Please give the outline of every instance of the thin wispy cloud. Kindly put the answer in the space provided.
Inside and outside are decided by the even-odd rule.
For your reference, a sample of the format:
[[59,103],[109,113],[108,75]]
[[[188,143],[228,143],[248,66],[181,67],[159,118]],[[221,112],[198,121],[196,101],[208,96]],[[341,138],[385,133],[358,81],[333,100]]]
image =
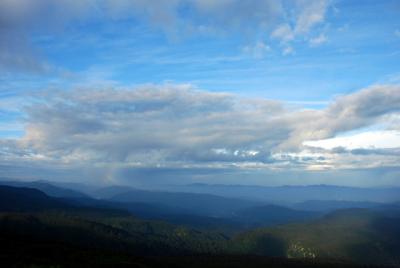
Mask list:
[[[7,0],[0,3],[0,17],[2,21],[0,47],[0,63],[2,68],[32,72],[45,72],[52,68],[40,54],[39,49],[32,44],[31,37],[33,33],[52,34],[57,34],[68,29],[75,24],[83,24],[106,19],[110,22],[129,19],[134,19],[131,23],[133,28],[136,20],[163,31],[172,40],[195,34],[214,35],[234,35],[238,33],[253,36],[256,40],[256,44],[260,44],[267,36],[258,36],[259,31],[272,32],[272,36],[286,42],[305,35],[316,25],[323,23],[325,14],[329,6],[329,1],[295,1],[287,7],[282,1],[263,0],[259,1],[239,1],[235,0],[221,1],[176,0],[170,1],[159,0],[155,1],[131,1],[119,0],[115,1],[103,0],[67,1]],[[287,24],[279,24],[283,21],[295,19],[296,23],[291,26]]]

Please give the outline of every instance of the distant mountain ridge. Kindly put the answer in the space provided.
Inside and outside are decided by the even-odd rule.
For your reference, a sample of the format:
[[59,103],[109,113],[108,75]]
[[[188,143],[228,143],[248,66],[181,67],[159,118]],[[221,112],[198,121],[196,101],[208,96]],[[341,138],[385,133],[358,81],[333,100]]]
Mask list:
[[50,197],[44,193],[36,189],[7,186],[0,185],[0,211],[18,212],[29,211],[40,211],[52,209],[63,209],[71,207],[55,198]]
[[26,182],[20,181],[0,181],[0,185],[5,185],[19,187],[24,187],[37,189],[42,191],[48,195],[53,197],[66,198],[85,198],[89,196],[87,195],[78,191],[66,188],[56,186],[53,184],[47,181],[30,181]]
[[[90,250],[97,252],[95,257],[104,260],[101,256],[107,252],[118,259],[121,254],[132,256],[209,256],[222,255],[229,259],[233,256],[261,256],[298,259],[317,263],[326,261],[346,264],[351,262],[381,265],[396,265],[400,263],[400,210],[390,210],[378,211],[366,209],[349,209],[335,211],[321,218],[304,221],[302,212],[273,205],[249,208],[237,212],[237,217],[260,218],[269,221],[289,217],[296,222],[254,229],[231,236],[216,232],[203,231],[158,221],[143,220],[117,210],[75,205],[70,204],[71,199],[66,199],[51,197],[36,189],[7,186],[0,186],[0,237],[1,243],[0,258],[5,251],[8,256],[21,255],[30,257],[41,256],[43,249],[46,254],[54,249],[59,252],[72,252],[76,254]],[[333,264],[329,267],[338,267],[339,264]],[[221,221],[221,229],[226,222]],[[199,221],[204,218],[194,218]]]
[[[309,220],[315,218],[318,214],[307,212],[297,211],[280,206],[264,205],[261,203],[231,198],[227,198],[204,194],[178,193],[137,190],[130,188],[112,188],[112,194],[117,194],[109,199],[94,199],[89,197],[77,198],[57,198],[51,197],[38,190],[30,188],[21,188],[9,186],[0,186],[6,189],[16,189],[20,191],[26,190],[28,197],[30,192],[36,192],[44,201],[39,202],[39,207],[35,210],[44,210],[52,208],[50,204],[57,203],[59,209],[86,209],[94,208],[102,210],[121,210],[129,212],[137,216],[147,219],[151,219],[164,220],[176,224],[181,224],[202,229],[224,229],[230,232],[258,226],[265,226],[288,223],[297,220]],[[27,200],[22,197],[23,203],[29,203],[35,204],[38,200]],[[110,193],[110,189],[106,189],[102,192],[108,197]],[[9,204],[11,208],[15,208],[18,212],[18,205]],[[29,184],[34,186],[43,184]]]
[[232,216],[235,211],[241,209],[248,207],[260,205],[263,203],[236,198],[223,197],[211,194],[177,192],[153,191],[133,189],[116,193],[107,199],[107,200],[118,202],[131,202],[138,203],[136,202],[155,204],[159,204],[178,209],[189,214],[222,217]]
[[290,223],[297,222],[309,221],[317,218],[321,216],[321,213],[302,210],[296,210],[289,208],[281,206],[273,205],[264,205],[244,209],[237,211],[234,218],[249,225],[250,227],[265,226],[270,226]]
[[[109,210],[121,210],[145,219],[154,219],[201,229],[227,230],[232,233],[250,228],[285,224],[295,222],[306,222],[338,209],[357,208],[368,208],[378,210],[396,211],[400,209],[399,203],[382,203],[367,201],[321,200],[306,200],[302,202],[294,202],[298,197],[284,204],[275,200],[271,202],[265,201],[274,197],[273,189],[278,189],[280,198],[291,193],[289,199],[296,195],[295,190],[302,189],[297,195],[312,197],[309,190],[329,188],[329,192],[336,189],[347,189],[347,187],[319,185],[311,186],[295,186],[267,187],[267,193],[264,187],[248,186],[257,189],[264,198],[240,198],[235,195],[231,196],[223,196],[216,193],[202,193],[163,191],[145,190],[124,186],[114,186],[92,189],[85,194],[78,191],[56,186],[47,181],[19,182],[1,181],[0,185],[5,183],[19,187],[26,187],[40,190],[50,197],[56,197],[64,204],[75,207],[90,207]],[[240,185],[230,186],[222,185],[212,186],[195,184],[195,187],[218,188],[230,187],[241,189]],[[284,191],[279,192],[279,188]]]
[[205,194],[222,197],[238,199],[267,204],[291,205],[298,203],[315,200],[322,201],[331,201],[344,202],[354,202],[354,205],[362,205],[355,203],[360,201],[366,206],[368,202],[373,203],[391,203],[400,202],[400,187],[363,188],[331,185],[296,185],[274,186],[238,185],[193,183],[187,185],[169,186],[162,187],[159,189],[148,190],[119,185],[102,187],[92,186],[76,183],[68,183],[44,181],[13,181],[12,180],[0,180],[0,185],[6,185],[35,188],[43,191],[49,195],[55,197],[78,198],[86,198],[90,196],[99,199],[109,199],[113,198],[118,194],[123,194],[130,191],[144,191],[152,193],[156,192],[179,193]]
[[342,186],[326,185],[285,186],[262,186],[240,185],[204,184],[197,183],[188,185],[172,186],[169,188],[179,191],[198,193],[206,193],[229,197],[236,197],[265,202],[279,204],[292,204],[302,202],[309,200],[330,200],[370,202],[385,202],[390,203],[400,201],[400,187],[386,188],[362,188]]
[[321,212],[330,212],[336,210],[342,209],[357,208],[380,208],[386,206],[392,205],[393,204],[373,202],[351,201],[331,200],[308,200],[303,202],[302,202],[291,205],[292,208],[300,210],[312,211]]

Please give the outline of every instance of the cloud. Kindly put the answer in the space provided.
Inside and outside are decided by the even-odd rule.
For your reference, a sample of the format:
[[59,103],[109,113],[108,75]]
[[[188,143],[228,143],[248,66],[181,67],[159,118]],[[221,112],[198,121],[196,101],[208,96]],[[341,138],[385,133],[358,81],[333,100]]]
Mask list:
[[271,47],[267,45],[263,42],[260,41],[258,42],[252,46],[248,45],[243,48],[243,52],[252,56],[255,58],[262,58],[268,53],[271,51]]
[[196,15],[198,18],[200,23],[209,27],[219,30],[234,30],[240,29],[250,31],[267,29],[282,15],[283,9],[283,5],[281,1],[265,0],[251,0],[247,1],[233,0],[223,0],[219,1],[207,0],[194,0],[187,2],[192,2],[194,5]]
[[325,34],[321,34],[318,36],[310,39],[309,42],[311,47],[315,47],[327,42],[327,36],[326,38]]
[[294,53],[295,53],[293,48],[290,46],[288,46],[284,48],[282,52],[283,55],[290,55]]
[[271,33],[271,38],[279,40],[283,48],[282,55],[288,55],[293,53],[293,48],[287,45],[291,42],[295,40],[299,37],[301,37],[309,42],[312,47],[317,46],[327,41],[326,36],[322,33],[317,37],[311,38],[308,36],[312,29],[319,25],[324,23],[327,11],[332,1],[327,0],[307,1],[300,0],[295,2],[294,13],[292,10],[293,15],[286,15],[292,20],[285,19],[283,23],[278,25]]
[[345,150],[363,150],[363,151],[371,149],[372,150],[379,149],[400,148],[400,132],[392,130],[382,130],[380,131],[367,131],[351,135],[322,140],[305,142],[303,144],[307,146],[317,147],[326,149],[330,150],[339,148],[343,148]]
[[[61,156],[63,161],[90,159],[94,161],[106,161],[154,165],[169,162],[187,162],[236,161],[243,161],[256,156],[248,152],[274,146],[280,138],[280,130],[272,131],[273,118],[283,111],[281,104],[273,101],[245,101],[228,94],[197,91],[187,86],[151,86],[132,90],[92,90],[70,93],[64,96],[57,96],[45,105],[35,105],[28,110],[29,122],[26,127],[26,136],[20,141],[23,145],[50,156]],[[221,153],[221,149],[226,148],[226,153]]]
[[278,39],[285,43],[294,40],[298,36],[306,35],[316,26],[324,22],[326,13],[330,5],[330,1],[326,0],[310,0],[306,1],[301,0],[293,2],[295,3],[293,9],[286,10],[286,12],[293,12],[292,18],[289,14],[286,15],[294,21],[294,23],[289,20],[289,23],[286,18],[283,23],[277,26],[271,33],[271,37]]
[[329,5],[331,1],[323,0],[303,0],[297,2],[298,7],[299,11],[294,30],[295,33],[308,33],[312,27],[321,23],[324,21],[326,12]]
[[72,21],[87,16],[93,11],[94,1],[89,0],[79,1],[72,1],[62,0],[58,1],[44,0],[2,0],[0,4],[0,70],[7,71],[20,71],[34,73],[41,73],[50,71],[51,67],[40,55],[38,50],[32,43],[32,34],[39,32],[54,32],[63,28]]
[[[348,146],[341,153],[335,147],[347,145],[341,141],[328,148],[321,145],[324,139],[340,140],[336,135],[378,124],[386,124],[387,119],[400,113],[400,91],[398,86],[374,86],[351,94],[338,97],[323,110],[295,110],[284,103],[265,99],[249,99],[226,93],[201,91],[189,85],[161,85],[146,85],[131,89],[118,88],[98,89],[81,89],[45,93],[26,109],[25,136],[15,140],[1,140],[0,162],[30,163],[72,167],[80,166],[117,170],[121,168],[132,168],[253,169],[305,169],[356,168],[385,165],[389,166],[398,165],[398,159],[393,154],[348,152],[349,150],[365,148]],[[375,142],[384,142],[376,135]]]
[[30,46],[26,36],[23,33],[2,29],[0,25],[0,71],[9,71],[22,70],[26,72],[37,73],[41,73],[46,72],[49,68],[48,64],[41,59],[31,46]]
[[293,124],[296,130],[292,132],[292,138],[287,140],[284,144],[284,147],[297,147],[301,142],[309,140],[319,140],[333,137],[338,134],[370,126],[377,123],[381,120],[389,122],[384,117],[394,113],[398,114],[400,110],[400,87],[397,85],[377,85],[359,91],[352,94],[337,97],[326,109],[317,111],[309,110],[297,113],[290,118],[294,123]]
[[398,85],[376,85],[355,93],[339,97],[337,99],[330,107],[329,113],[338,115],[342,117],[347,117],[350,124],[359,119],[358,124],[362,125],[368,122],[386,114],[400,111],[400,89]]
[[271,37],[274,38],[281,40],[283,42],[287,42],[292,41],[295,37],[294,33],[289,24],[281,24],[271,33]]

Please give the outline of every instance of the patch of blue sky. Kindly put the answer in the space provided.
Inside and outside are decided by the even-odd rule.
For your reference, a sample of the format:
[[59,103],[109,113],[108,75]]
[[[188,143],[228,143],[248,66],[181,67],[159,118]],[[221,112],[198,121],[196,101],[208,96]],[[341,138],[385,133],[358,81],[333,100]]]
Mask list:
[[[399,72],[400,52],[400,36],[395,34],[400,28],[399,5],[398,1],[347,1],[334,1],[333,7],[326,15],[325,23],[319,25],[306,34],[310,38],[317,38],[322,35],[321,43],[312,44],[302,36],[287,44],[269,37],[268,33],[253,33],[249,35],[237,29],[224,33],[210,33],[206,34],[166,31],[145,21],[130,17],[122,20],[108,20],[100,18],[83,22],[74,22],[65,29],[44,34],[32,32],[30,37],[40,56],[52,67],[48,72],[40,74],[22,74],[18,72],[0,73],[0,98],[25,95],[44,89],[67,89],[76,85],[91,87],[115,85],[130,86],[151,83],[190,83],[198,88],[211,91],[225,91],[240,95],[276,99],[313,108],[324,107],[324,104],[336,96],[356,91],[376,83],[383,83]],[[261,52],[256,54],[246,51],[246,47],[254,46],[259,41],[265,46]],[[179,11],[182,17],[194,15],[184,7]],[[285,46],[291,46],[294,52],[286,56],[282,53]],[[200,17],[192,21],[201,21]],[[1,117],[0,121],[8,120]]]
[[[260,58],[243,52],[243,48],[251,42],[237,33],[226,36],[212,36],[208,35],[172,37],[158,29],[143,25],[133,20],[126,20],[113,23],[93,22],[58,34],[56,38],[37,38],[35,42],[53,65],[73,74],[79,74],[57,79],[61,85],[80,80],[114,80],[121,84],[130,85],[148,83],[161,83],[168,81],[179,83],[192,83],[202,89],[214,91],[229,91],[240,94],[246,94],[292,101],[318,101],[330,99],[336,94],[352,92],[372,84],[388,74],[397,72],[400,54],[394,54],[399,48],[400,39],[395,34],[394,20],[398,20],[395,16],[396,12],[387,8],[387,4],[370,1],[364,5],[341,2],[336,3],[337,11],[329,13],[327,19],[329,23],[322,31],[327,38],[326,42],[316,47],[312,47],[307,42],[297,41],[292,43],[294,55],[282,55],[280,43],[265,36],[263,41],[271,48]],[[381,10],[386,16],[376,16]],[[318,35],[312,31],[309,35]]]

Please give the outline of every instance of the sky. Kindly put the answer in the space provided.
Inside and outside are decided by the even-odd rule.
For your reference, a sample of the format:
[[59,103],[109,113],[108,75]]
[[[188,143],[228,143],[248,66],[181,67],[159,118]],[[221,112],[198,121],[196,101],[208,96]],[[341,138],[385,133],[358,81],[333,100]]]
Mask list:
[[317,0],[83,0],[0,0],[0,177],[25,180],[41,179],[99,184],[128,184],[142,187],[199,182],[218,184],[285,185],[328,184],[364,187],[381,186],[400,186],[400,2],[395,0],[369,1]]

